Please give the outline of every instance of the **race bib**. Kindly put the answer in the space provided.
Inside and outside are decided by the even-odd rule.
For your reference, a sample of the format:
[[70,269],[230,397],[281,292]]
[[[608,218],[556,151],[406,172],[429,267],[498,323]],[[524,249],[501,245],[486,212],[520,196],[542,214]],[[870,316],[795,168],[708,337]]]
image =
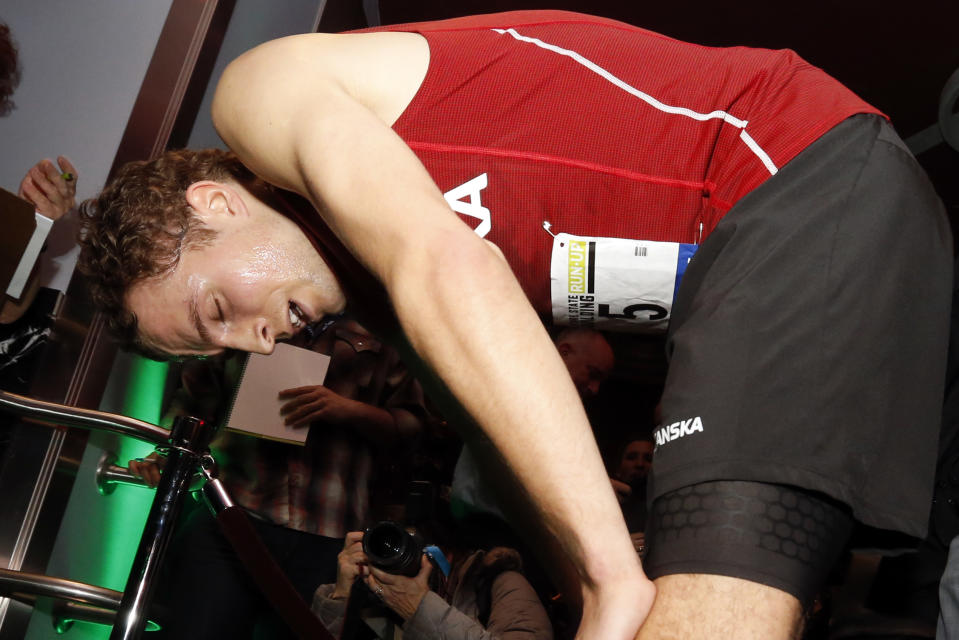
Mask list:
[[606,238],[582,237],[561,233],[554,237],[551,262],[551,291],[553,320],[558,325],[589,327],[599,330],[653,333],[665,331],[668,325],[674,300],[687,266],[698,246],[689,244]]

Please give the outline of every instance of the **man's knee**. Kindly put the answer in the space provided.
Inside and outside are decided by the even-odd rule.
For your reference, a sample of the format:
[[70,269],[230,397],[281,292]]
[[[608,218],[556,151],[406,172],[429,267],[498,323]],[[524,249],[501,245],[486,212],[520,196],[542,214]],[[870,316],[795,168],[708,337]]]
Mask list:
[[797,598],[781,590],[744,579],[704,574],[673,574],[656,578],[657,596],[650,614],[637,636],[637,640],[663,640],[672,638],[685,640],[734,638],[738,640],[792,640],[799,637],[802,631],[803,609]]

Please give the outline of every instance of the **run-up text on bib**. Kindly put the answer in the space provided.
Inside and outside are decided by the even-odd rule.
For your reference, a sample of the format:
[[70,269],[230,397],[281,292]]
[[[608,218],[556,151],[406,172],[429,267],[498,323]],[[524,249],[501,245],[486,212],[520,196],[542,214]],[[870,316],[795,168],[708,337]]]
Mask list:
[[664,331],[668,325],[675,296],[689,261],[697,249],[697,245],[689,244],[608,238],[581,237],[562,233],[554,237],[551,262],[551,291],[553,320],[558,325],[589,327],[605,331],[625,331],[651,333]]

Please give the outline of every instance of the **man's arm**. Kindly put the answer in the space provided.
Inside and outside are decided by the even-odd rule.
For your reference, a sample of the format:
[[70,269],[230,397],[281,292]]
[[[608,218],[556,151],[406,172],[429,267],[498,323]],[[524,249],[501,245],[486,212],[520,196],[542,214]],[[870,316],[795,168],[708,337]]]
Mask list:
[[422,422],[418,416],[403,408],[384,408],[343,396],[321,385],[282,390],[278,396],[285,401],[281,409],[286,426],[309,428],[313,422],[342,425],[351,429],[372,445],[380,447],[394,446],[417,435],[422,430]]
[[55,221],[61,218],[76,206],[75,195],[78,172],[66,156],[58,156],[57,161],[59,169],[49,160],[42,160],[28,170],[20,185],[18,195],[32,203],[39,213]]
[[214,104],[214,122],[225,141],[253,171],[268,181],[307,196],[340,239],[386,287],[408,341],[498,448],[575,566],[583,584],[586,608],[580,637],[630,638],[648,611],[653,591],[633,550],[581,404],[561,359],[504,260],[456,217],[418,159],[390,128],[390,106],[378,112],[383,67],[404,55],[386,56],[383,64],[363,65],[395,44],[415,58],[417,52],[395,38],[384,38],[364,49],[362,36],[327,36],[317,34],[269,43],[235,61],[223,76]]

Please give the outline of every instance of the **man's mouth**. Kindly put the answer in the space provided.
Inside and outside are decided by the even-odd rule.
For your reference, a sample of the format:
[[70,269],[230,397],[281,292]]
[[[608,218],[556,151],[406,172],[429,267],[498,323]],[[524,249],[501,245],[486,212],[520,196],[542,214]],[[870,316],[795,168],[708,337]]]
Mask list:
[[306,314],[292,299],[289,303],[289,319],[294,331],[297,332],[308,324],[309,320]]

